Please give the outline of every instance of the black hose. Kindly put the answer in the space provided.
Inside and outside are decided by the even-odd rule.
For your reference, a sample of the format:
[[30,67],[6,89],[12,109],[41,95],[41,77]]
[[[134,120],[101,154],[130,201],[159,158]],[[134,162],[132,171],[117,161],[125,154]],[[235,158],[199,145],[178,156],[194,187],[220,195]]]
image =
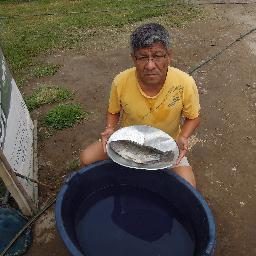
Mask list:
[[209,62],[214,59],[221,54],[226,50],[232,46],[234,44],[239,41],[246,36],[255,31],[256,31],[256,27],[243,34],[239,36],[239,37],[229,44],[224,48],[219,51],[215,54],[195,67],[189,70],[188,73],[191,74],[193,73],[200,68]]

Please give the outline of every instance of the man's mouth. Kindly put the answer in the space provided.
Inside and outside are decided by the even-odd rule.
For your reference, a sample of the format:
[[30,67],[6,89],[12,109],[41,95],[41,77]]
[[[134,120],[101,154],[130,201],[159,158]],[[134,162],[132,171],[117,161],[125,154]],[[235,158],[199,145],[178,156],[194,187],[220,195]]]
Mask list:
[[151,73],[148,73],[144,75],[148,76],[157,76],[159,74]]

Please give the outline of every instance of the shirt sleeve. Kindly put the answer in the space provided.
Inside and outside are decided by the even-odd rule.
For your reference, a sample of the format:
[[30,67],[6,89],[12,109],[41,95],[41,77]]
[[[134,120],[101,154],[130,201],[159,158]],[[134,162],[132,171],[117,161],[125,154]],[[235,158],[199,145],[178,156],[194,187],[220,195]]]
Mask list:
[[187,118],[189,119],[193,119],[198,117],[199,115],[200,109],[199,96],[197,87],[195,82],[193,78],[191,77],[189,77],[184,87],[183,96],[183,106],[182,115]]
[[118,92],[117,84],[115,83],[115,79],[112,84],[110,94],[109,101],[108,112],[112,114],[115,114],[120,112],[121,111],[121,107],[120,98]]

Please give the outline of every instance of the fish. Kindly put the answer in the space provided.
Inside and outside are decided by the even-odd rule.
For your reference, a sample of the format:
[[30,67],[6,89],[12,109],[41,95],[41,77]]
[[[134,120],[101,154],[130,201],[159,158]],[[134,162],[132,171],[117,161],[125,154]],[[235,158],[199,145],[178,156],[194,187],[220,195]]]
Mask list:
[[151,164],[156,163],[161,161],[165,162],[169,162],[173,160],[175,154],[171,151],[164,152],[158,149],[154,148],[150,146],[142,145],[138,143],[128,140],[118,140],[116,141],[111,141],[109,144],[110,148],[124,159],[132,161],[138,164]]

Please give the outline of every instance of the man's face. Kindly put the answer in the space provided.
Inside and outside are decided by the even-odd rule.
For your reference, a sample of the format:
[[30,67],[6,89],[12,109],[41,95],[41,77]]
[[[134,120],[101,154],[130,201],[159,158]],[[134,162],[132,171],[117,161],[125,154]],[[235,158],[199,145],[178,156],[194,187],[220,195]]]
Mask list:
[[141,48],[135,51],[135,53],[131,55],[135,65],[139,81],[145,86],[150,86],[154,85],[157,86],[161,86],[164,84],[167,72],[168,67],[171,62],[171,50],[167,50],[161,43],[154,43],[151,47],[145,48]]

